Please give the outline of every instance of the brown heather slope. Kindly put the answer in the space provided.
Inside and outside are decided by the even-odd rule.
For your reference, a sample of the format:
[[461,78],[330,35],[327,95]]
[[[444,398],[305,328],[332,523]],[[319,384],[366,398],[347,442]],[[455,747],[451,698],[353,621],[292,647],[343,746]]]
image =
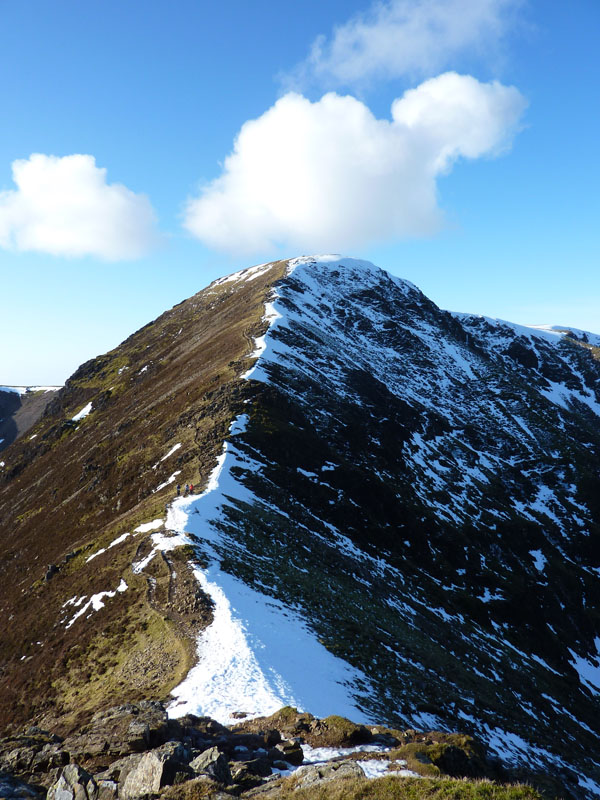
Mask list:
[[[230,423],[253,388],[240,378],[253,347],[253,338],[267,329],[262,317],[272,283],[283,275],[285,262],[277,262],[253,281],[213,285],[160,316],[112,351],[82,365],[67,382],[39,422],[29,432],[37,437],[19,439],[3,452],[4,467],[0,469],[0,687],[0,730],[15,729],[30,721],[67,732],[97,709],[136,699],[165,698],[193,663],[191,635],[211,621],[211,610],[191,574],[186,553],[174,551],[152,562],[155,582],[131,571],[131,563],[149,550],[148,534],[132,536],[88,562],[89,556],[142,523],[165,516],[165,505],[174,494],[174,483],[156,493],[152,491],[179,469],[178,481],[202,487],[215,463]],[[67,623],[93,594],[114,591],[100,611],[88,610],[67,628]],[[78,423],[71,419],[91,400],[92,412]],[[160,461],[178,441],[183,445],[165,461]],[[49,580],[45,577],[49,565],[59,568]],[[127,583],[127,591],[115,592],[122,579]],[[78,606],[64,602],[86,596]]]

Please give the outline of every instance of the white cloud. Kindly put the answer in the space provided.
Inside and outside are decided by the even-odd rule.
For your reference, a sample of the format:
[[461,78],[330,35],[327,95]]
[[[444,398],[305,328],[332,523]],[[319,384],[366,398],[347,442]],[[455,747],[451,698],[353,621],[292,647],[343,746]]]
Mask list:
[[334,253],[370,242],[407,236],[432,234],[442,222],[437,203],[436,177],[449,171],[458,157],[473,158],[497,154],[509,145],[526,102],[516,88],[494,83],[481,83],[471,77],[448,72],[420,85],[392,103],[392,120],[377,119],[363,103],[352,97],[330,93],[314,104],[299,94],[288,93],[259,118],[244,123],[236,139],[233,152],[226,158],[223,173],[188,202],[184,225],[191,233],[210,246],[235,252],[262,252],[285,246],[307,251],[326,250]]
[[121,184],[107,184],[105,169],[96,167],[94,156],[78,154],[60,157],[36,153],[26,159],[14,161],[12,165],[13,179],[18,189],[0,192],[0,247],[22,251],[36,251],[62,256],[77,256],[92,255],[108,260],[132,259],[143,255],[156,241],[154,211],[145,195],[136,194]]
[[490,50],[496,47],[511,22],[511,12],[522,4],[522,0],[389,0],[374,3],[368,11],[335,28],[330,38],[322,35],[315,40],[308,56],[286,80],[292,86],[302,86],[314,80],[329,87],[362,84],[374,78],[396,78],[408,75],[428,76],[450,66],[458,56],[465,54],[489,57]]

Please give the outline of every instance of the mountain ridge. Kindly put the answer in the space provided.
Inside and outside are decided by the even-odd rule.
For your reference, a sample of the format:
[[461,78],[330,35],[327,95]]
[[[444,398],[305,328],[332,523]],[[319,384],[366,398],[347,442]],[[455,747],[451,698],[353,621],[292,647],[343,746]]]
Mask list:
[[[198,570],[216,572],[265,596],[283,613],[298,613],[329,651],[355,668],[354,700],[373,719],[447,729],[466,728],[522,768],[571,774],[573,796],[582,796],[574,770],[582,770],[587,748],[598,747],[590,696],[598,618],[594,600],[599,512],[594,505],[599,370],[590,341],[546,333],[526,335],[479,318],[442,312],[414,286],[361,261],[306,258],[257,266],[214,282],[202,292],[201,310],[212,315],[222,306],[253,309],[241,327],[235,357],[227,362],[234,381],[226,392],[216,388],[202,417],[183,408],[173,435],[144,457],[146,481],[154,463],[177,461],[164,484],[207,480],[225,439],[236,458],[228,473],[232,486],[207,516],[200,509],[203,498],[184,498],[169,505],[171,515],[189,505],[197,512],[177,522],[167,516],[166,528],[193,535],[179,543],[194,550]],[[107,384],[127,372],[117,358],[98,359],[76,372],[67,391],[79,406],[93,402],[82,431],[119,397]],[[202,470],[191,473],[185,445],[169,455],[187,425],[198,426],[207,413],[221,427],[205,432]],[[177,337],[175,309],[125,341],[136,351],[154,329],[152,350]],[[141,503],[136,522],[165,517],[147,486],[124,504]],[[142,553],[151,569],[172,551],[156,546],[163,534],[148,531]],[[134,522],[103,533],[112,555],[133,540]],[[133,385],[159,381],[163,364],[155,357],[148,366],[138,358]],[[561,607],[569,608],[568,649],[557,644]],[[206,623],[217,606],[204,596],[196,598]],[[60,437],[73,440],[79,427],[59,425]],[[531,593],[540,606],[528,614],[522,603]],[[19,479],[20,470],[11,464],[8,483]],[[535,630],[547,618],[555,632]],[[58,574],[59,581],[78,559],[78,554]],[[593,768],[580,785],[597,780]],[[109,591],[119,590],[116,571]],[[117,481],[109,493],[124,494]],[[217,369],[212,384],[224,385]],[[57,403],[49,414],[67,411]]]

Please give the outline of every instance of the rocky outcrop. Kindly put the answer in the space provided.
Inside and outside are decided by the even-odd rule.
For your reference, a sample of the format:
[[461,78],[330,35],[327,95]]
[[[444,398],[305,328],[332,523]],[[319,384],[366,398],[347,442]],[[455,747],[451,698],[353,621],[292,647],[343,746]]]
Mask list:
[[85,761],[99,757],[116,757],[130,753],[140,753],[164,743],[169,737],[169,722],[163,705],[155,701],[142,701],[137,704],[124,704],[94,715],[90,723],[82,728],[79,732],[65,739],[63,746],[75,759]]
[[[207,717],[188,715],[177,720],[169,719],[164,706],[155,700],[121,705],[95,715],[87,725],[65,739],[38,728],[31,728],[21,735],[0,740],[0,798],[40,798],[47,788],[47,800],[136,800],[164,795],[165,800],[190,800],[201,797],[260,796],[263,786],[269,797],[276,797],[281,773],[294,773],[294,786],[300,788],[365,777],[359,759],[386,759],[399,770],[406,765],[411,745],[417,757],[413,764],[423,764],[423,775],[473,775],[473,753],[477,751],[477,777],[496,777],[494,765],[486,762],[483,750],[476,748],[470,738],[431,733],[423,734],[356,725],[343,717],[316,718],[288,706],[272,716],[251,720],[228,728]],[[329,762],[304,764],[304,744],[331,749]],[[355,746],[364,744],[379,745],[379,752],[365,753]],[[340,747],[355,748],[348,756],[337,755]],[[441,768],[447,760],[448,770]]]

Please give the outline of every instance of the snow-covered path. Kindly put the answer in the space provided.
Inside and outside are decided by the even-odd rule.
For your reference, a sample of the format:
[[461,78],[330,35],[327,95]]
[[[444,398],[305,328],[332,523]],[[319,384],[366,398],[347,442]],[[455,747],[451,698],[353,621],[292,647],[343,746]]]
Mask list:
[[[360,674],[342,660],[331,654],[317,639],[298,612],[273,599],[250,588],[221,569],[219,559],[215,557],[206,570],[194,570],[202,589],[214,602],[214,621],[198,638],[198,662],[185,679],[172,693],[175,698],[168,711],[174,718],[189,713],[210,716],[224,724],[234,722],[233,712],[245,712],[250,716],[269,715],[285,705],[292,705],[321,717],[334,713],[345,715],[355,720],[363,720],[364,716],[353,700],[352,689]],[[235,448],[235,434],[243,431],[247,419],[242,416],[232,424],[231,435],[202,495],[176,499],[170,507],[165,527],[178,535],[166,541],[172,546],[191,542],[186,533],[195,535],[209,551],[219,542],[220,533],[215,525],[229,497],[249,502],[251,495],[232,475],[236,467],[249,467],[249,460]],[[164,535],[154,534],[159,549],[165,549]]]

